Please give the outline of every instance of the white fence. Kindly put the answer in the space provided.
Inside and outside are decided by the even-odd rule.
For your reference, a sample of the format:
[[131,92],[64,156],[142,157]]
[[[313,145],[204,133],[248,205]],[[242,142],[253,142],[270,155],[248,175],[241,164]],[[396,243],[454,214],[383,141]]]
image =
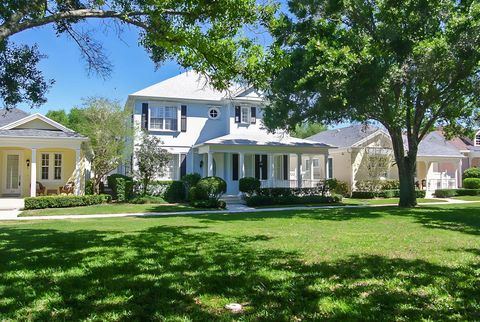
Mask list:
[[[274,179],[272,180],[261,180],[261,188],[299,188],[299,183],[298,180],[284,180]],[[300,187],[305,188],[312,188],[321,186],[325,183],[323,179],[303,179],[305,180],[301,180],[301,185]]]
[[440,178],[436,179],[429,179],[427,185],[427,190],[433,191],[439,189],[453,189],[457,188],[457,180],[453,178]]

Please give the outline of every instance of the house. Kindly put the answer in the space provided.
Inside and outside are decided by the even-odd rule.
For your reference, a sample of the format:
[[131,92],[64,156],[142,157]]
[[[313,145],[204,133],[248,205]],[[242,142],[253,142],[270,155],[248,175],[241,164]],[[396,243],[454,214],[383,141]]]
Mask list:
[[47,194],[73,193],[78,195],[83,193],[83,168],[84,160],[80,145],[88,139],[85,137],[40,114],[30,114],[19,109],[14,108],[9,110],[0,109],[0,197],[23,197]]
[[[315,186],[329,175],[328,169],[329,151],[332,147],[323,143],[293,138],[285,133],[268,133],[262,124],[264,100],[261,93],[250,87],[236,87],[226,91],[219,91],[210,86],[206,78],[192,71],[188,71],[129,95],[126,106],[131,113],[136,132],[134,144],[138,144],[140,129],[158,137],[163,141],[164,147],[173,155],[173,159],[163,175],[158,175],[157,180],[177,180],[187,173],[198,173],[204,176],[219,176],[227,182],[227,194],[234,195],[238,194],[238,180],[243,177],[255,177],[260,179],[263,187],[310,187]],[[132,154],[132,164],[135,169],[135,158]]]
[[[472,167],[480,167],[480,131],[477,131],[473,138],[463,137],[455,137],[448,140],[449,143],[457,148],[458,151],[464,156],[462,164],[462,173],[466,169]],[[443,136],[443,131],[437,131],[438,134]]]
[[[380,128],[371,125],[367,126],[358,124],[342,128],[321,132],[308,138],[313,141],[321,142],[339,147],[330,153],[333,160],[333,177],[339,180],[346,181],[349,185],[351,190],[355,190],[358,182],[370,179],[374,176],[386,179],[398,179],[398,170],[394,162],[391,140],[387,132]],[[416,181],[421,188],[430,192],[442,188],[456,188],[461,186],[462,162],[464,157],[454,145],[449,142],[439,133],[435,131],[428,134],[420,143],[418,148]],[[386,159],[391,159],[387,167],[375,166],[375,164]]]

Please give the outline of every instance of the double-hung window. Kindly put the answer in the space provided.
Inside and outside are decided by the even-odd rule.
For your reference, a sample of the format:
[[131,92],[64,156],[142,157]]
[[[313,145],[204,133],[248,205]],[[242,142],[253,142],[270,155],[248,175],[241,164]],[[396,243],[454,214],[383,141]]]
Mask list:
[[162,105],[150,104],[149,121],[149,130],[155,130],[176,131],[178,122],[177,111],[177,106],[166,106]]
[[41,180],[62,180],[63,164],[63,155],[60,153],[42,153],[41,156],[40,170],[41,176],[40,174]]
[[61,180],[62,176],[62,154],[56,153],[54,155],[54,180]]
[[42,153],[41,158],[41,179],[44,180],[49,180],[49,161],[50,154]]
[[247,124],[250,123],[250,107],[246,106],[242,106],[241,109],[241,123]]

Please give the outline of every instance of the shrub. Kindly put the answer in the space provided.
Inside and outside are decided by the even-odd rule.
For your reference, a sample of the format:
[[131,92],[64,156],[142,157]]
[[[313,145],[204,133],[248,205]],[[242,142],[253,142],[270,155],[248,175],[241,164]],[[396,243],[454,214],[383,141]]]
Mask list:
[[239,180],[239,190],[244,193],[248,196],[252,196],[255,193],[260,189],[261,183],[259,179],[252,177],[244,177]]
[[459,196],[476,196],[480,195],[480,189],[456,189],[456,195]]
[[372,199],[376,197],[377,195],[375,192],[371,191],[353,191],[351,195],[352,198],[363,199]]
[[345,196],[349,196],[350,194],[350,189],[348,183],[344,181],[340,181],[335,179],[329,179],[327,182],[328,187],[329,191],[339,195]]
[[196,208],[216,208],[225,209],[226,207],[226,202],[222,200],[209,199],[205,200],[201,200],[191,201],[191,205]]
[[182,183],[183,182],[185,189],[186,192],[190,192],[189,191],[191,187],[195,187],[201,178],[201,175],[197,173],[193,173],[185,175],[181,178]]
[[[165,193],[173,181],[171,180],[167,180],[169,181],[151,181],[148,186],[147,191],[147,195],[164,197]],[[135,189],[134,189],[137,193],[142,191],[142,183],[138,181],[136,182],[135,183]]]
[[382,190],[395,190],[400,189],[400,184],[399,180],[389,179],[385,180],[382,180],[380,184]]
[[165,203],[165,201],[162,197],[158,196],[154,196],[144,195],[145,196],[140,196],[133,198],[129,200],[129,203],[136,204],[161,204]]
[[94,187],[93,180],[89,179],[90,180],[86,180],[85,185],[85,195],[93,195],[94,193]]
[[464,188],[469,189],[479,189],[480,187],[480,178],[467,178],[463,180],[463,184]]
[[212,199],[217,200],[226,192],[227,187],[226,182],[222,179],[218,177],[213,176],[211,177],[207,177],[203,178],[198,182],[196,187],[200,190],[204,191],[208,194],[208,199]]
[[199,187],[191,187],[188,193],[188,200],[193,201],[204,200],[208,200],[208,194],[203,190],[197,188]]
[[463,173],[463,177],[464,179],[471,178],[480,178],[480,168],[473,167],[466,169]]
[[435,190],[435,193],[434,193],[437,198],[448,198],[453,197],[457,195],[457,189],[439,189]]
[[280,197],[293,195],[294,196],[304,196],[308,195],[312,196],[319,195],[324,195],[328,192],[328,188],[325,184],[324,186],[315,187],[311,188],[262,188],[258,189],[257,194],[260,195],[275,197]]
[[249,197],[245,199],[248,206],[257,206],[278,205],[301,204],[321,204],[325,203],[327,204],[340,202],[342,200],[342,196],[334,194],[330,196],[312,195],[299,196],[295,195],[287,195],[278,197],[274,197],[270,195],[256,195]]
[[170,185],[166,188],[164,195],[164,199],[169,202],[180,202],[185,200],[185,191],[184,186],[182,181],[172,181]]
[[71,195],[67,196],[51,196],[31,197],[24,198],[25,204],[24,208],[27,210],[30,209],[58,208],[85,206],[104,203],[111,201],[111,196],[103,194],[101,195],[96,195],[74,196]]
[[[133,178],[120,174],[113,174],[107,177],[107,181],[108,187],[112,190],[114,199],[118,199],[120,201],[125,201],[129,199],[133,193]],[[118,186],[119,182],[121,186],[120,197],[119,195]],[[117,179],[124,179],[120,180]]]
[[[392,190],[372,191],[356,191],[352,192],[352,198],[363,199],[384,198],[399,198],[400,196],[400,190],[398,189],[390,189]],[[426,192],[427,191],[421,190],[415,190],[416,198],[425,198]]]

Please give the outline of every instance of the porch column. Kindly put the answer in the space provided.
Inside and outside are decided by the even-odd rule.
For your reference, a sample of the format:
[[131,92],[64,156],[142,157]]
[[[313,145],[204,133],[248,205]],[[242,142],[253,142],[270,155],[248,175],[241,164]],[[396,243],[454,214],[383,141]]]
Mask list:
[[30,196],[32,197],[36,197],[36,180],[37,182],[36,175],[37,170],[36,161],[37,149],[32,147],[31,151],[30,174]]
[[302,154],[298,153],[297,154],[297,186],[298,188],[302,188]]
[[324,165],[325,174],[324,176],[326,181],[328,178],[328,170],[329,172],[328,165],[328,154],[324,154]]
[[239,179],[243,178],[245,175],[245,170],[244,161],[245,157],[244,152],[239,152]]
[[269,179],[271,183],[271,187],[274,187],[274,155],[270,153],[270,154],[267,155],[268,161],[268,165],[269,169],[268,178]]
[[81,180],[81,170],[80,161],[81,163],[80,156],[80,149],[76,149],[75,152],[75,170],[74,189],[75,189],[74,194],[77,195],[77,196],[81,194],[81,188],[80,190]]
[[208,168],[208,176],[213,176],[213,152],[208,152],[208,162],[207,160]]
[[456,173],[457,184],[457,188],[463,187],[462,186],[462,164],[463,162],[461,158],[458,162]]
[[311,183],[313,183],[314,178],[313,163],[313,156],[310,155],[309,158],[310,174],[309,172],[310,176]]

